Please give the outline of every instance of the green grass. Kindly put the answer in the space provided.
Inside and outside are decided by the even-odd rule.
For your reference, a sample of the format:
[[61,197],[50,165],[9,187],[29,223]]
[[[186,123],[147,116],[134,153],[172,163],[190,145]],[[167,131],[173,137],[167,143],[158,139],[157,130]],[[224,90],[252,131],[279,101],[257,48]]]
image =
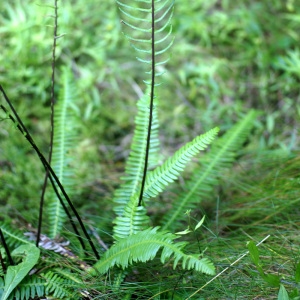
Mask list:
[[[258,1],[193,1],[177,0],[173,22],[175,39],[160,95],[161,142],[166,157],[182,144],[198,134],[218,125],[223,132],[230,128],[242,114],[254,107],[261,112],[250,139],[241,152],[233,169],[223,175],[222,183],[199,208],[191,213],[190,222],[195,224],[206,213],[205,226],[195,233],[184,237],[190,241],[189,250],[193,253],[204,250],[217,266],[217,273],[229,269],[196,294],[192,299],[278,299],[279,286],[273,287],[262,278],[248,255],[230,267],[233,262],[247,252],[247,242],[251,240],[257,243],[270,234],[267,241],[259,246],[260,257],[265,273],[279,276],[291,299],[300,299],[299,276],[295,278],[296,268],[300,261],[299,240],[300,213],[299,162],[300,70],[300,6],[294,1],[268,0]],[[75,150],[80,165],[76,171],[81,185],[73,200],[89,222],[102,230],[102,238],[107,244],[111,242],[109,224],[113,218],[109,201],[113,190],[119,184],[131,138],[136,104],[143,85],[140,67],[123,35],[117,8],[113,0],[102,1],[101,7],[96,0],[80,1],[61,1],[59,12],[59,34],[66,34],[58,40],[57,79],[61,77],[60,66],[72,63],[79,94],[80,143]],[[48,151],[52,32],[52,9],[29,0],[19,1],[0,2],[0,81],[44,152]],[[9,219],[19,227],[29,223],[36,227],[43,171],[32,151],[19,136],[1,111],[0,134],[0,218]],[[155,260],[146,266],[138,265],[119,291],[112,291],[114,299],[122,299],[125,291],[134,293],[137,299],[185,299],[206,284],[211,278],[191,271],[172,272],[171,265],[162,266]],[[112,278],[100,278],[103,291],[111,292]],[[164,213],[164,207],[156,207],[152,213],[154,220]],[[100,283],[87,281],[86,285],[91,291]],[[168,203],[169,192],[162,201]]]

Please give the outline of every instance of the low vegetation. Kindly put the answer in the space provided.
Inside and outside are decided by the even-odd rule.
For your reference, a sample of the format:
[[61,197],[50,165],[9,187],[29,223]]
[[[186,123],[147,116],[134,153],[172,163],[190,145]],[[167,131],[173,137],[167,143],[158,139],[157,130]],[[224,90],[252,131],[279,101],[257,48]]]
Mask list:
[[152,0],[138,1],[59,1],[55,0],[44,3],[17,0],[0,2],[0,84],[1,88],[0,105],[0,299],[300,299],[299,179],[300,53],[300,8],[295,1],[216,1]]

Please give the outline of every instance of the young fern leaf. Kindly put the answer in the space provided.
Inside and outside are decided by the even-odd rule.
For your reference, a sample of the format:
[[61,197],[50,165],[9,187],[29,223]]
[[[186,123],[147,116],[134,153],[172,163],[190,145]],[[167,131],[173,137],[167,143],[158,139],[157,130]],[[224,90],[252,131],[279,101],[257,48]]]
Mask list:
[[[72,161],[71,153],[77,139],[77,123],[75,117],[75,111],[76,107],[74,103],[77,97],[76,88],[74,84],[74,80],[70,69],[66,67],[62,69],[62,87],[60,91],[58,102],[55,106],[54,127],[54,135],[52,157],[52,167],[58,178],[68,192],[70,197],[72,194],[72,190],[76,184],[74,177],[74,172],[70,164]],[[62,229],[63,224],[66,219],[66,214],[58,198],[52,190],[47,211],[48,214],[49,236],[53,238],[59,235]]]
[[[137,102],[138,112],[135,121],[135,127],[133,139],[132,141],[130,154],[125,167],[125,176],[121,178],[125,181],[115,193],[114,198],[116,205],[114,209],[117,215],[122,215],[125,207],[131,199],[131,197],[140,191],[140,185],[142,180],[145,162],[145,156],[147,145],[147,141],[149,117],[149,95],[150,89],[148,89],[145,95]],[[158,127],[159,129],[156,106],[155,104],[153,112],[153,118],[151,126],[151,135],[148,160],[148,169],[151,169],[157,166],[159,156],[158,154],[159,150]]]
[[148,168],[148,164],[151,136],[151,129],[153,121],[153,115],[156,83],[155,78],[165,73],[155,70],[158,68],[162,69],[162,65],[168,61],[164,56],[165,52],[170,48],[173,42],[171,36],[172,28],[170,23],[173,13],[174,0],[137,0],[133,1],[132,5],[126,5],[123,1],[117,0],[120,10],[123,14],[124,20],[121,21],[130,28],[135,36],[127,35],[134,49],[139,53],[139,57],[136,58],[143,63],[150,65],[150,71],[145,72],[150,75],[150,80],[143,81],[150,86],[149,122],[147,128],[148,131],[146,141],[146,147],[143,172],[139,197],[138,206],[142,204],[146,179]]
[[188,255],[183,252],[184,247],[186,246],[187,242],[182,242],[174,243],[174,240],[179,237],[165,231],[158,232],[158,227],[146,229],[119,241],[110,248],[104,255],[94,266],[90,271],[91,275],[96,275],[98,273],[103,274],[108,271],[108,269],[116,265],[124,269],[136,262],[146,262],[154,259],[160,249],[162,249],[161,256],[161,262],[164,263],[172,257],[174,258],[173,266],[174,270],[181,260],[182,269],[193,269],[200,272],[212,275],[215,273],[215,269],[212,263],[206,258],[199,259],[193,255]]
[[180,221],[187,210],[192,209],[201,202],[201,200],[209,197],[214,186],[215,186],[219,183],[219,179],[225,170],[231,167],[234,161],[238,150],[240,149],[247,138],[253,126],[257,113],[252,110],[240,121],[233,127],[222,137],[217,140],[212,146],[209,152],[202,156],[200,162],[200,166],[195,169],[190,179],[185,180],[185,188],[174,201],[172,205],[172,209],[163,217],[163,229],[170,229],[177,230]]
[[120,240],[145,229],[149,227],[150,221],[148,215],[147,217],[147,212],[144,206],[137,206],[138,197],[137,193],[136,196],[132,196],[129,201],[125,208],[122,216],[117,216],[114,221],[115,225],[113,229],[114,231],[114,240]]
[[197,137],[192,141],[188,143],[181,148],[171,157],[166,160],[162,165],[158,167],[154,170],[148,173],[145,186],[144,194],[144,198],[148,199],[156,196],[164,190],[166,186],[178,179],[179,175],[184,169],[187,163],[196,155],[202,150],[206,149],[210,145],[217,135],[219,128],[215,127],[217,128],[212,129],[206,133]]

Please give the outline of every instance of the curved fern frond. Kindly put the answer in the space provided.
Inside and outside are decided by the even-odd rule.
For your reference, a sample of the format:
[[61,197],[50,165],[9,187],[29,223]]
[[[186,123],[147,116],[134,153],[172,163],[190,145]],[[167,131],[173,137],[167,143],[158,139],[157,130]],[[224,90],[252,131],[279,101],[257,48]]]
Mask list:
[[192,141],[188,143],[182,147],[171,157],[166,160],[163,164],[147,174],[147,176],[144,193],[144,197],[147,198],[155,197],[164,190],[165,187],[176,180],[177,180],[180,174],[184,169],[188,161],[202,150],[206,149],[212,142],[215,138],[220,129],[216,127],[217,128],[212,129],[206,133],[197,137]]
[[172,209],[163,217],[163,229],[171,228],[176,231],[178,224],[188,209],[192,209],[201,202],[201,200],[209,197],[214,186],[215,186],[219,183],[219,179],[225,170],[232,166],[236,155],[247,138],[253,126],[257,113],[252,110],[240,121],[233,127],[222,137],[215,142],[208,153],[201,157],[200,164],[194,171],[190,179],[185,180],[185,188],[174,201],[172,205]]
[[[55,106],[54,125],[54,137],[52,157],[52,167],[58,178],[70,196],[72,193],[72,189],[75,185],[74,175],[74,171],[71,166],[72,158],[71,153],[77,138],[77,123],[75,117],[75,110],[76,108],[74,103],[77,97],[76,87],[75,86],[73,77],[70,68],[65,67],[62,71],[62,85],[59,96],[58,102]],[[49,235],[52,238],[58,236],[61,231],[64,222],[66,218],[66,214],[59,200],[55,194],[51,192],[47,211],[48,215]]]
[[98,271],[101,274],[105,273],[110,268],[116,265],[124,269],[136,262],[146,262],[153,259],[161,248],[162,250],[160,259],[163,264],[172,257],[174,258],[173,266],[174,270],[180,261],[183,269],[193,269],[200,272],[212,275],[215,273],[215,269],[212,263],[206,258],[198,259],[197,256],[185,254],[183,250],[187,243],[183,242],[174,243],[174,240],[179,237],[165,231],[158,232],[158,227],[150,228],[128,237],[120,240],[110,248],[98,262],[94,266],[90,271],[91,275],[96,275]]
[[[147,142],[149,118],[149,109],[150,102],[149,95],[150,89],[148,89],[144,96],[137,102],[138,112],[135,121],[135,128],[129,157],[127,160],[125,168],[125,176],[121,179],[125,182],[116,191],[114,197],[114,201],[116,205],[114,209],[117,215],[122,215],[125,207],[130,200],[132,196],[139,192],[144,170],[145,162],[145,157],[147,146]],[[159,129],[157,113],[157,103],[156,101],[153,112],[153,118],[151,126],[151,131],[150,146],[148,160],[148,170],[157,166],[159,158],[158,151],[159,153],[159,146],[158,129]]]
[[[123,18],[121,22],[130,29],[129,33],[124,33],[130,42],[132,47],[138,52],[137,60],[143,63],[152,65],[151,70],[145,73],[152,74],[156,77],[160,76],[164,72],[156,72],[156,68],[160,65],[165,64],[168,60],[164,55],[173,43],[171,21],[173,14],[174,0],[157,0],[133,1],[130,6],[122,1],[116,0]],[[148,84],[152,84],[151,80]]]

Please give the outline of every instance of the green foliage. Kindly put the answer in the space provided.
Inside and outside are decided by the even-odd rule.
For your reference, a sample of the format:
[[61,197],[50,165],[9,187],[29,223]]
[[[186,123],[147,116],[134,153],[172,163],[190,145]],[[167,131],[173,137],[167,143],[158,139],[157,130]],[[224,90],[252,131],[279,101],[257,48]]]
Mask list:
[[284,286],[284,285],[281,284],[280,287],[278,295],[278,300],[288,300],[290,299],[286,290]]
[[200,202],[202,200],[209,197],[214,187],[218,185],[219,181],[226,169],[230,168],[234,162],[237,153],[249,135],[250,131],[253,126],[256,115],[256,111],[250,111],[244,118],[213,144],[211,150],[203,157],[201,157],[198,168],[194,170],[189,179],[186,180],[184,190],[174,199],[171,210],[163,218],[164,228],[177,228],[179,220],[188,209],[194,209]]
[[11,227],[11,225],[5,223],[1,223],[1,229],[5,237],[6,243],[10,246],[15,248],[24,244],[31,244],[29,245],[33,244],[27,240],[22,233],[18,230],[13,230]]
[[[260,298],[299,299],[299,252],[297,247],[299,187],[298,128],[297,120],[300,110],[299,99],[299,8],[294,1],[194,1],[176,0],[176,11],[172,0],[156,0],[152,14],[152,1],[105,1],[100,5],[92,0],[59,2],[58,32],[63,38],[57,39],[57,66],[72,66],[56,70],[58,102],[56,108],[54,154],[52,165],[95,238],[101,245],[101,259],[95,263],[89,248],[83,250],[69,229],[60,203],[54,193],[49,193],[46,203],[47,229],[51,237],[44,240],[54,247],[45,247],[33,275],[27,275],[12,292],[8,299],[58,298],[65,299],[99,298],[122,299],[129,298],[186,299],[197,289],[210,281],[214,268],[208,257],[212,257],[219,270],[243,248],[248,234],[256,236],[265,231],[276,232],[277,239],[269,246],[270,266],[263,264],[256,245],[248,244],[256,271],[242,264],[210,283],[210,287],[201,291],[203,298],[253,299]],[[0,35],[4,46],[0,56],[0,79],[29,130],[36,137],[42,154],[48,152],[50,65],[52,34],[52,18],[44,17],[53,14],[52,1],[40,6],[20,0],[0,2]],[[32,150],[23,141],[3,115],[0,126],[0,191],[1,219],[14,220],[9,224],[0,223],[10,249],[33,245],[15,227],[36,228],[43,171]],[[194,139],[198,134],[216,125],[221,125],[221,137],[213,142],[208,152],[189,165],[188,161],[209,145],[218,133],[216,128]],[[4,292],[7,259],[1,246],[0,299]],[[138,63],[132,62],[132,54],[120,33],[121,27],[138,57]],[[139,99],[132,144],[128,143],[135,111],[133,101]],[[192,213],[203,210],[207,217],[199,222],[193,219]],[[52,239],[66,234],[70,242],[69,250],[64,241]],[[187,210],[189,215],[189,229],[181,228]],[[169,60],[174,33],[177,39]],[[260,109],[260,119],[256,119],[257,113],[249,107]],[[162,77],[167,65],[171,72]],[[117,215],[112,224],[111,210]],[[122,180],[120,187],[116,189],[119,176]],[[252,129],[256,136],[248,140]],[[126,175],[118,176],[123,167]],[[162,112],[158,123],[158,107]],[[78,162],[80,172],[74,170]],[[175,147],[180,149],[172,156]],[[126,160],[128,147],[131,152]]]
[[[58,178],[68,193],[70,197],[74,194],[74,188],[76,184],[75,173],[72,167],[74,164],[74,151],[78,138],[78,123],[76,117],[76,99],[77,95],[73,77],[70,69],[66,67],[62,69],[62,84],[59,95],[59,98],[55,106],[54,121],[54,134],[52,158],[51,165]],[[52,191],[50,200],[48,204],[47,212],[48,216],[48,225],[49,236],[53,238],[59,235],[66,218],[65,212],[57,196]]]
[[[278,296],[278,300],[286,300],[290,299],[288,294],[283,284],[282,285],[282,280],[280,276],[278,275],[270,274],[266,274],[263,270],[263,266],[260,260],[259,256],[259,252],[257,246],[252,242],[254,241],[250,241],[247,246],[252,260],[256,267],[262,279],[269,285],[279,288]],[[297,294],[294,296],[298,295],[297,289],[293,291]],[[295,279],[297,279],[297,268],[296,270]],[[295,280],[296,282],[297,284],[297,280]]]
[[13,291],[25,277],[37,262],[39,260],[40,250],[33,245],[29,244],[20,246],[13,251],[11,255],[14,257],[18,257],[25,255],[24,260],[20,263],[14,266],[9,266],[6,274],[4,278],[5,283],[4,288],[2,295],[2,300],[6,300]]
[[[173,15],[174,0],[162,0],[154,1],[150,0],[140,1],[132,1],[132,4],[127,4],[122,1],[116,0],[122,13],[122,23],[129,27],[129,34],[125,34],[131,43],[131,45],[138,53],[137,60],[148,65],[146,73],[155,76],[155,77],[160,76],[164,73],[163,66],[170,59],[164,57],[165,54],[173,44],[172,33],[172,27],[170,23]],[[151,80],[144,81],[148,84],[152,84],[155,78],[151,78]],[[150,65],[154,64],[154,68]]]
[[154,170],[149,173],[146,181],[146,185],[144,193],[145,198],[155,197],[164,190],[166,186],[178,179],[179,175],[184,169],[187,163],[197,154],[202,150],[206,149],[210,143],[214,140],[219,130],[218,128],[214,128],[204,134],[197,137],[192,141],[188,143],[181,148],[171,157],[165,162]]
[[[130,154],[126,162],[125,171],[125,176],[122,177],[124,183],[116,190],[114,200],[117,205],[115,205],[114,210],[118,215],[123,212],[125,206],[130,198],[139,192],[140,184],[142,180],[143,170],[145,159],[146,146],[148,130],[149,116],[149,108],[150,102],[149,93],[150,89],[148,89],[144,96],[137,102],[138,112],[135,121],[135,126],[134,135],[132,141]],[[158,128],[157,103],[155,102],[151,127],[151,136],[148,163],[148,169],[153,169],[158,163],[159,157],[158,153],[159,149]]]
[[188,244],[184,242],[173,243],[174,239],[179,237],[165,231],[158,232],[158,228],[150,228],[130,236],[125,239],[122,239],[112,246],[105,254],[101,260],[97,262],[91,270],[90,273],[96,275],[97,271],[104,274],[110,268],[116,264],[124,269],[134,262],[142,261],[140,262],[146,262],[154,258],[160,248],[163,248],[161,255],[161,262],[163,263],[172,256],[174,256],[173,268],[175,269],[179,262],[182,260],[182,267],[185,269],[193,269],[208,274],[212,275],[216,272],[213,265],[207,258],[198,259],[196,256],[184,254],[182,250]]
[[[37,276],[33,275],[32,276],[28,276],[19,284],[17,289],[15,289],[13,294],[11,296],[14,296],[14,299],[19,300],[27,300],[32,299],[37,296],[42,297],[45,293],[45,281],[41,278]],[[3,291],[4,287],[4,283],[0,277],[0,296],[2,296]]]
[[45,293],[48,295],[53,295],[53,297],[60,299],[79,299],[79,298],[75,296],[74,292],[72,290],[72,281],[59,276],[59,275],[51,271],[49,271],[41,276],[47,281],[46,286]]

